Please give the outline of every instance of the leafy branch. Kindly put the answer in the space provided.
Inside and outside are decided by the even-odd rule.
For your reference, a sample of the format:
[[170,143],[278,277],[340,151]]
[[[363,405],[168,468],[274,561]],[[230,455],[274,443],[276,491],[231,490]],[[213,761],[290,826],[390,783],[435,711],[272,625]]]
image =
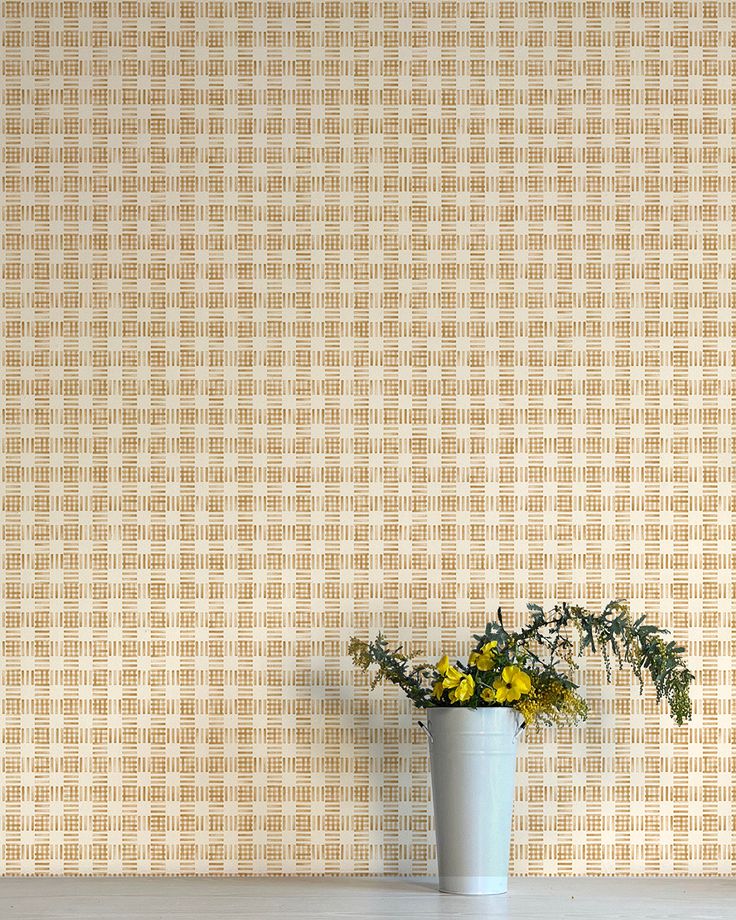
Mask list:
[[[694,677],[687,667],[684,657],[685,648],[669,638],[669,631],[646,622],[644,615],[632,620],[627,602],[611,601],[600,614],[590,612],[581,606],[557,605],[546,614],[538,605],[528,604],[532,619],[524,628],[512,633],[506,632],[500,617],[497,623],[489,623],[483,636],[475,636],[479,643],[495,639],[524,650],[537,662],[544,665],[543,671],[556,671],[558,678],[566,679],[556,670],[561,663],[558,654],[570,663],[575,648],[565,629],[571,626],[576,629],[579,637],[578,655],[587,652],[600,653],[604,661],[608,681],[612,679],[612,660],[621,668],[626,664],[631,667],[643,692],[645,675],[649,676],[655,689],[657,701],[666,699],[675,722],[680,726],[692,716],[689,689]],[[534,644],[544,646],[548,656],[545,662],[533,652]]]
[[366,670],[373,664],[377,665],[378,670],[371,683],[371,690],[384,680],[393,683],[402,688],[406,695],[420,708],[426,707],[429,699],[429,691],[423,683],[432,674],[432,668],[426,664],[410,665],[411,655],[403,653],[400,646],[392,651],[385,637],[380,632],[374,642],[367,642],[356,637],[351,638],[348,648],[348,653],[357,667]]

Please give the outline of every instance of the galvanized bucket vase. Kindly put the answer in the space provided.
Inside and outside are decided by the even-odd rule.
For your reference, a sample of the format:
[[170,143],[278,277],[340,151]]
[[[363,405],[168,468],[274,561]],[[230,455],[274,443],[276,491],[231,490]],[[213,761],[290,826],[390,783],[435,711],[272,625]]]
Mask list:
[[492,707],[475,709],[429,708],[427,715],[440,892],[468,895],[498,894],[507,891],[511,825],[515,777],[516,742],[523,726],[521,716],[509,707]]

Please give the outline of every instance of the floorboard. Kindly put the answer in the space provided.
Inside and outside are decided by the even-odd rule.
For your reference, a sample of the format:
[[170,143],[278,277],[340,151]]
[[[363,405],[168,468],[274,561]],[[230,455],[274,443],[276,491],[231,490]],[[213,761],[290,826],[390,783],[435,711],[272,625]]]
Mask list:
[[251,917],[261,920],[316,918],[327,920],[446,920],[453,918],[502,918],[506,920],[718,920],[736,920],[736,880],[719,878],[615,879],[512,879],[507,895],[471,898],[439,894],[432,880],[358,879],[147,878],[143,879],[59,878],[0,878],[0,917],[4,920],[166,920],[240,920]]

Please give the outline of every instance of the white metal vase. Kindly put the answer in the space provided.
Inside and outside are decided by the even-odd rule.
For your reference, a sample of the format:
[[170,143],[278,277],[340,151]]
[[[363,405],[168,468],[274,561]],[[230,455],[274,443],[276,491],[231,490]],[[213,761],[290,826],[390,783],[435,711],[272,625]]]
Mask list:
[[476,709],[439,707],[427,710],[427,717],[440,891],[465,895],[489,895],[507,892],[511,826],[515,779],[516,744],[523,725],[521,716],[509,707],[492,707]]

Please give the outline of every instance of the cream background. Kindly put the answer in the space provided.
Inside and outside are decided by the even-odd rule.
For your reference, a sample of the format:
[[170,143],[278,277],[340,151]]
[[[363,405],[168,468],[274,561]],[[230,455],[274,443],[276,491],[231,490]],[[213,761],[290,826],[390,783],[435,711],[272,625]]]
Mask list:
[[734,872],[733,633],[734,563],[734,7],[731,3],[145,2],[2,2],[3,191],[2,629],[0,845],[4,873],[409,873],[433,872],[425,746],[407,704],[390,691],[369,696],[344,655],[349,635],[383,630],[434,654],[454,651],[500,602],[512,621],[528,601],[629,599],[685,640],[698,678],[692,727],[679,729],[622,674],[607,688],[596,661],[585,669],[592,716],[585,728],[529,739],[521,754],[512,864],[516,874],[728,874]]

